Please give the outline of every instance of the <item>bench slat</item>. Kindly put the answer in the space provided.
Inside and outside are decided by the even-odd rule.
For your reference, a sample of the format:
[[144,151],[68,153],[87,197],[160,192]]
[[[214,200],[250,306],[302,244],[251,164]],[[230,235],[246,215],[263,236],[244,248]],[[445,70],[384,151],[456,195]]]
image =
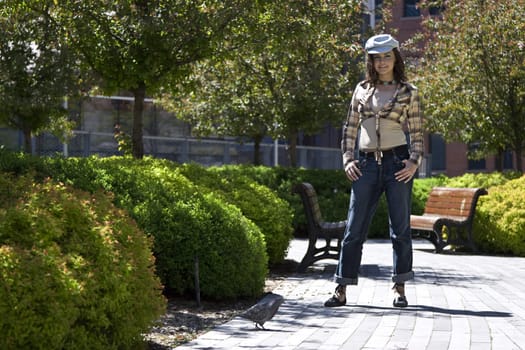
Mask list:
[[425,210],[425,214],[434,215],[456,216],[462,217],[467,219],[470,213],[470,209],[471,205],[465,208],[459,208],[449,207],[445,205],[441,207],[435,207],[427,208],[427,210]]
[[463,224],[467,222],[466,218],[461,216],[446,216],[446,217],[438,215],[426,215],[426,214],[422,216],[411,215],[410,221],[412,229],[432,230],[435,224],[438,220],[442,220],[447,219],[458,223],[459,224]]
[[450,216],[458,216],[468,218],[471,212],[473,205],[477,199],[477,193],[478,189],[464,188],[450,188],[436,187],[431,191],[425,207],[425,214],[443,215]]

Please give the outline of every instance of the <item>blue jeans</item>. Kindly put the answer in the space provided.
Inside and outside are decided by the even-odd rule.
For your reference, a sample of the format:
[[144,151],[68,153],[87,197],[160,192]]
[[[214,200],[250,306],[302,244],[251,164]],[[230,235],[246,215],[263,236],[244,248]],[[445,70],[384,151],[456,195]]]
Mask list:
[[362,175],[358,180],[353,182],[348,213],[347,225],[341,247],[339,261],[334,278],[335,282],[342,285],[356,285],[358,281],[358,274],[361,261],[363,244],[367,237],[369,227],[376,209],[381,193],[385,193],[388,206],[389,220],[389,231],[393,249],[393,273],[392,282],[402,283],[413,278],[412,264],[413,260],[410,223],[411,199],[413,179],[407,183],[396,181],[394,173],[403,168],[402,160],[408,158],[408,150],[401,154],[391,153],[383,157],[381,166],[373,157],[360,156],[360,167]]

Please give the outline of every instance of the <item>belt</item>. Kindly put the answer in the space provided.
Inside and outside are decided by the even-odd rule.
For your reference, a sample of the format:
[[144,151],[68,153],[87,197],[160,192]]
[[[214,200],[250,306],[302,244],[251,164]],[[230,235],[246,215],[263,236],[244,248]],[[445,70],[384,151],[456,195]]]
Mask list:
[[391,149],[378,151],[367,152],[359,151],[359,155],[366,158],[372,158],[376,159],[388,157],[395,155],[401,155],[407,152],[408,150],[408,146],[406,145],[402,145]]

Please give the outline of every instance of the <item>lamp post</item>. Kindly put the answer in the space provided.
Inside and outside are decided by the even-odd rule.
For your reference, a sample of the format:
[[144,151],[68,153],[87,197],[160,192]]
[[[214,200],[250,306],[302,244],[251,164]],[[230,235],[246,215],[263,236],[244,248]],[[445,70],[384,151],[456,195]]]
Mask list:
[[[278,138],[276,135],[274,138],[274,166],[278,166],[279,165],[278,156]],[[277,132],[279,125],[278,123],[273,123],[275,135],[279,134]]]

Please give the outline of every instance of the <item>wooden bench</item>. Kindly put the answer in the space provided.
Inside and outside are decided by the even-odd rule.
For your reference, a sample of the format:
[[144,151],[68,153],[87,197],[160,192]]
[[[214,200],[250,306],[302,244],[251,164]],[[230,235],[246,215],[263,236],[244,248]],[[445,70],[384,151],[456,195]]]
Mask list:
[[421,237],[429,240],[435,247],[437,253],[441,252],[445,246],[452,244],[468,247],[474,251],[477,250],[472,237],[472,226],[477,203],[479,196],[488,194],[486,190],[482,188],[458,188],[434,187],[431,192],[426,203],[423,215],[411,215],[410,221],[412,232],[414,237]]
[[[345,230],[346,225],[346,221],[332,222],[327,222],[323,220],[318,202],[316,191],[310,183],[303,182],[293,187],[293,192],[298,193],[301,197],[307,222],[307,229],[309,241],[308,248],[297,269],[298,272],[303,272],[311,265],[317,261],[324,259],[333,259],[338,260],[341,243]],[[320,239],[321,246],[316,245]]]

